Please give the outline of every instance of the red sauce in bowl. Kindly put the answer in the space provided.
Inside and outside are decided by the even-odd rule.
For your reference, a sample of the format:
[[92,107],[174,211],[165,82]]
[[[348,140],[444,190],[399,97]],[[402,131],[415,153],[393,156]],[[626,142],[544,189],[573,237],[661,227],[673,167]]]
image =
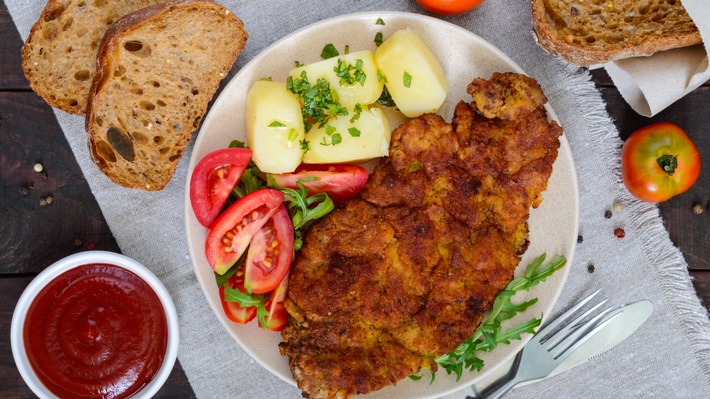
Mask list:
[[89,264],[68,270],[51,281],[39,293],[30,306],[24,323],[23,338],[26,352],[30,363],[39,380],[58,397],[85,398],[124,398],[130,396],[149,383],[161,368],[167,347],[167,322],[164,310],[159,298],[148,284],[134,273],[118,266],[103,264]]

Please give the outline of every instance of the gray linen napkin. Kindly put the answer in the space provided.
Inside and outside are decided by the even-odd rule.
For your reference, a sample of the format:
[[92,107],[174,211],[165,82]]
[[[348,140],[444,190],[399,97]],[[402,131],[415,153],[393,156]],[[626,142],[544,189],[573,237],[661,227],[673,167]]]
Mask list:
[[[587,71],[567,66],[539,48],[532,39],[529,5],[527,0],[488,1],[476,10],[463,16],[443,18],[483,37],[508,55],[541,84],[558,116],[572,147],[580,186],[580,233],[584,238],[577,251],[567,283],[553,313],[558,314],[586,292],[601,286],[613,303],[626,303],[642,299],[652,300],[655,310],[651,319],[636,333],[613,350],[594,360],[563,374],[512,391],[510,398],[573,398],[582,397],[615,398],[710,398],[710,325],[707,314],[694,292],[682,254],[672,245],[655,206],[637,201],[626,192],[620,178],[618,157],[621,140]],[[183,220],[183,203],[186,173],[191,147],[186,152],[171,183],[162,192],[150,193],[122,188],[111,183],[90,161],[82,118],[55,111],[56,116],[123,252],[150,267],[168,288],[176,304],[180,320],[181,341],[179,358],[198,398],[298,398],[301,392],[262,368],[240,348],[221,326],[206,301],[194,275],[187,249]],[[250,37],[230,76],[267,46],[296,29],[326,18],[353,12],[384,10],[423,12],[413,1],[325,1],[272,0],[268,1],[220,1],[243,20]],[[44,6],[43,0],[4,0],[23,40]],[[614,201],[620,201],[625,208],[608,220],[602,216]],[[624,239],[614,238],[614,227],[623,227],[627,233]],[[594,273],[587,272],[589,262],[595,265]]]

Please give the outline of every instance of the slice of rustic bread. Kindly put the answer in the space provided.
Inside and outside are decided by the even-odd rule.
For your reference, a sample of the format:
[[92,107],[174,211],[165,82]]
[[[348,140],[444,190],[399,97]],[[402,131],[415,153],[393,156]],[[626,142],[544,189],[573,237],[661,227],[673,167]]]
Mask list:
[[247,40],[242,21],[226,8],[210,1],[173,1],[168,3],[141,9],[118,20],[107,32],[99,48],[96,75],[91,86],[86,122],[91,155],[97,165],[112,181],[123,186],[151,191],[163,189],[170,180],[176,166],[208,106],[221,81],[228,73]]
[[658,51],[693,45],[702,42],[699,31],[679,0],[547,0],[531,0],[533,27],[539,43],[543,48],[575,65],[587,66],[624,58],[650,55]]
[[74,114],[84,114],[86,107],[89,90],[95,72],[97,50],[103,35],[112,23],[124,15],[144,7],[164,2],[166,0],[124,0],[120,1],[100,0],[49,0],[37,22],[33,26],[22,50],[22,62],[25,75],[29,81],[33,90],[50,105]]

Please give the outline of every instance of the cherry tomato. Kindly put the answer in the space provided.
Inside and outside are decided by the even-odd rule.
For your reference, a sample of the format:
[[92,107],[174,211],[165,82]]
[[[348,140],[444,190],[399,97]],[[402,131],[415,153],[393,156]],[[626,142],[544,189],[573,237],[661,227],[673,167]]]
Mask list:
[[625,142],[622,151],[622,174],[625,185],[632,194],[643,201],[652,202],[662,202],[686,191],[694,184],[700,174],[701,162],[699,152],[696,146],[681,128],[671,123],[659,122],[640,129],[633,133]]
[[272,291],[264,304],[269,314],[265,318],[265,326],[259,323],[259,327],[265,328],[274,331],[281,331],[285,326],[287,322],[288,316],[284,303],[286,296],[288,284],[288,272],[274,291]]
[[419,5],[426,10],[435,13],[443,15],[454,15],[467,12],[480,5],[484,0],[416,0]]
[[328,193],[334,203],[339,204],[346,200],[351,198],[361,191],[368,179],[368,173],[366,169],[360,166],[343,164],[333,165],[302,164],[293,173],[277,174],[271,175],[279,187],[297,189],[296,181],[306,179],[300,183],[308,190],[309,196],[320,193]]
[[294,238],[293,225],[286,207],[282,203],[276,212],[253,236],[249,245],[245,266],[245,287],[248,293],[257,294],[266,293],[275,289],[283,279],[290,267],[294,250]]
[[253,237],[262,227],[278,210],[284,199],[284,195],[281,191],[270,189],[261,189],[248,194],[236,201],[214,221],[207,237],[206,244],[206,259],[215,272],[222,275],[234,264],[245,251]]
[[[258,309],[254,306],[246,307],[242,307],[236,302],[225,300],[225,287],[221,286],[219,289],[219,293],[223,309],[229,319],[237,323],[246,324],[250,321],[255,318]],[[246,292],[244,285],[244,268],[240,267],[227,281],[225,284],[228,284],[230,288]]]
[[241,177],[251,158],[252,151],[244,148],[225,148],[209,153],[196,165],[190,180],[190,201],[197,220],[204,226],[209,228],[221,210],[233,188]]

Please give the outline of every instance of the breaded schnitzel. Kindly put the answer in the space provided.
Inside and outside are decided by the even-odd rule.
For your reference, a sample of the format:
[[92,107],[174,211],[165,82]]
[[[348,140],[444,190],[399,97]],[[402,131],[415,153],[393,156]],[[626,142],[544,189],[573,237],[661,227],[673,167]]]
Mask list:
[[529,207],[538,205],[555,161],[562,129],[554,122],[548,123],[543,104],[547,101],[536,81],[521,74],[494,74],[490,80],[476,79],[468,87],[473,103],[458,102],[451,125],[432,113],[409,120],[393,131],[389,156],[377,166],[361,194],[311,227],[291,271],[286,305],[290,316],[280,347],[305,398],[340,398],[375,391],[425,369],[436,369],[432,358],[452,351],[475,331],[496,295],[509,283],[527,245]]

